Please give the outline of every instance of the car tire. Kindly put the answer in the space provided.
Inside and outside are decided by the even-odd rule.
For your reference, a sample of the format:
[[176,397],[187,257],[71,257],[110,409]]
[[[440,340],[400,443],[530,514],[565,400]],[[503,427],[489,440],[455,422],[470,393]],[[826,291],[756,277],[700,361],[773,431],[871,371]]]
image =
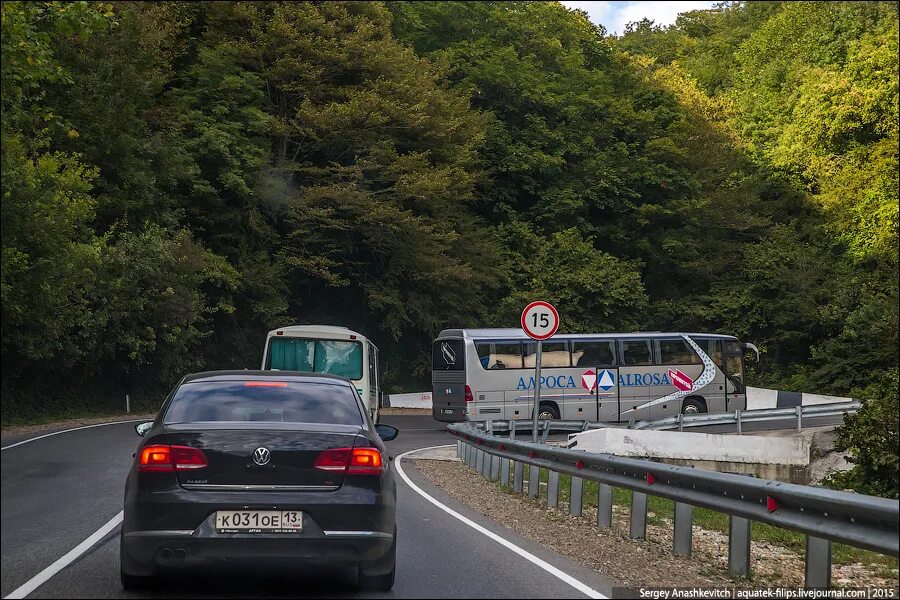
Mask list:
[[137,576],[128,574],[123,571],[120,571],[121,582],[123,589],[127,591],[140,590],[148,590],[154,588],[157,580],[154,576]]
[[684,400],[682,408],[682,414],[698,414],[707,412],[707,408],[705,403],[703,400],[696,398],[689,398]]
[[120,533],[120,579],[122,587],[126,590],[144,590],[153,589],[157,582],[157,578],[152,575],[134,575],[126,572],[124,565],[126,560],[124,542],[124,538]]
[[396,572],[396,528],[395,528],[393,541],[391,547],[386,556],[378,561],[378,566],[381,570],[386,566],[390,569],[389,572],[372,575],[366,573],[367,567],[362,565],[359,569],[358,578],[358,586],[361,591],[378,592],[383,592],[390,591],[394,585]]

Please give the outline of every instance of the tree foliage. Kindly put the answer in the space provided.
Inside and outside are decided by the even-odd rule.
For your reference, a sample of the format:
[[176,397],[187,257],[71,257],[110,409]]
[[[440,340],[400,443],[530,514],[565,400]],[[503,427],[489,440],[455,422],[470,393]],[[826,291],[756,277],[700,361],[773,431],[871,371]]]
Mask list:
[[[289,323],[338,323],[366,332],[384,352],[390,389],[428,387],[429,343],[444,326],[515,326],[521,306],[538,296],[558,304],[566,331],[697,330],[735,334],[763,348],[751,383],[827,393],[868,395],[871,381],[896,382],[898,335],[897,8],[892,3],[732,2],[683,14],[671,28],[642,20],[615,39],[580,13],[551,2],[27,2],[5,2],[2,6],[2,394],[5,420],[89,404],[105,408],[123,392],[152,401],[180,374],[191,369],[257,366],[265,331]],[[870,456],[864,432],[891,410],[873,401],[845,435],[861,471],[890,463]]]

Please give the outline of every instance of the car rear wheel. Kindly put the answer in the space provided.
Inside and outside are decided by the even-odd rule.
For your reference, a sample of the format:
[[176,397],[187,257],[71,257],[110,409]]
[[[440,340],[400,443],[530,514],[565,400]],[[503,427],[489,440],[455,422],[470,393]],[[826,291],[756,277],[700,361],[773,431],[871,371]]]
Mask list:
[[128,573],[125,569],[126,557],[124,543],[124,537],[120,533],[120,578],[122,586],[126,590],[144,590],[154,588],[157,582],[156,576],[148,575],[141,576]]
[[137,576],[128,574],[123,571],[120,571],[121,583],[124,590],[145,590],[154,588],[157,581],[154,576]]
[[[396,527],[394,533],[394,538],[390,549],[384,558],[380,559],[375,565],[364,565],[360,567],[358,575],[358,587],[363,591],[382,592],[391,590],[395,582],[396,568]],[[369,574],[377,568],[376,574]],[[384,569],[390,570],[384,573]]]

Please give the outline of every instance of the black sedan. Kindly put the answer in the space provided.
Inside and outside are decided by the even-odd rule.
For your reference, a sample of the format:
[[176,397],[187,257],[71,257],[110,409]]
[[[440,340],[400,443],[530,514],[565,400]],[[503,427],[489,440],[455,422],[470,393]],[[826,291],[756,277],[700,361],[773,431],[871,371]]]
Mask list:
[[121,543],[121,581],[126,590],[156,584],[163,574],[212,566],[266,562],[306,563],[357,567],[360,588],[384,592],[394,586],[396,534],[395,518],[396,484],[384,443],[397,436],[397,428],[372,423],[356,390],[348,380],[334,376],[274,371],[221,371],[186,375],[165,401],[155,421],[135,427],[143,437],[126,483]]

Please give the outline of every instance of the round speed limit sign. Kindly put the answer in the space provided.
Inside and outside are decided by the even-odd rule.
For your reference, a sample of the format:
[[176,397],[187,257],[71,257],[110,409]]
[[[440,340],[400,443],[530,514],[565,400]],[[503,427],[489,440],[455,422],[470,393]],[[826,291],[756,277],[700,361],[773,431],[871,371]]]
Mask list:
[[528,336],[536,340],[544,340],[549,338],[555,334],[559,325],[559,313],[550,303],[543,301],[535,301],[526,306],[521,315],[521,327]]

